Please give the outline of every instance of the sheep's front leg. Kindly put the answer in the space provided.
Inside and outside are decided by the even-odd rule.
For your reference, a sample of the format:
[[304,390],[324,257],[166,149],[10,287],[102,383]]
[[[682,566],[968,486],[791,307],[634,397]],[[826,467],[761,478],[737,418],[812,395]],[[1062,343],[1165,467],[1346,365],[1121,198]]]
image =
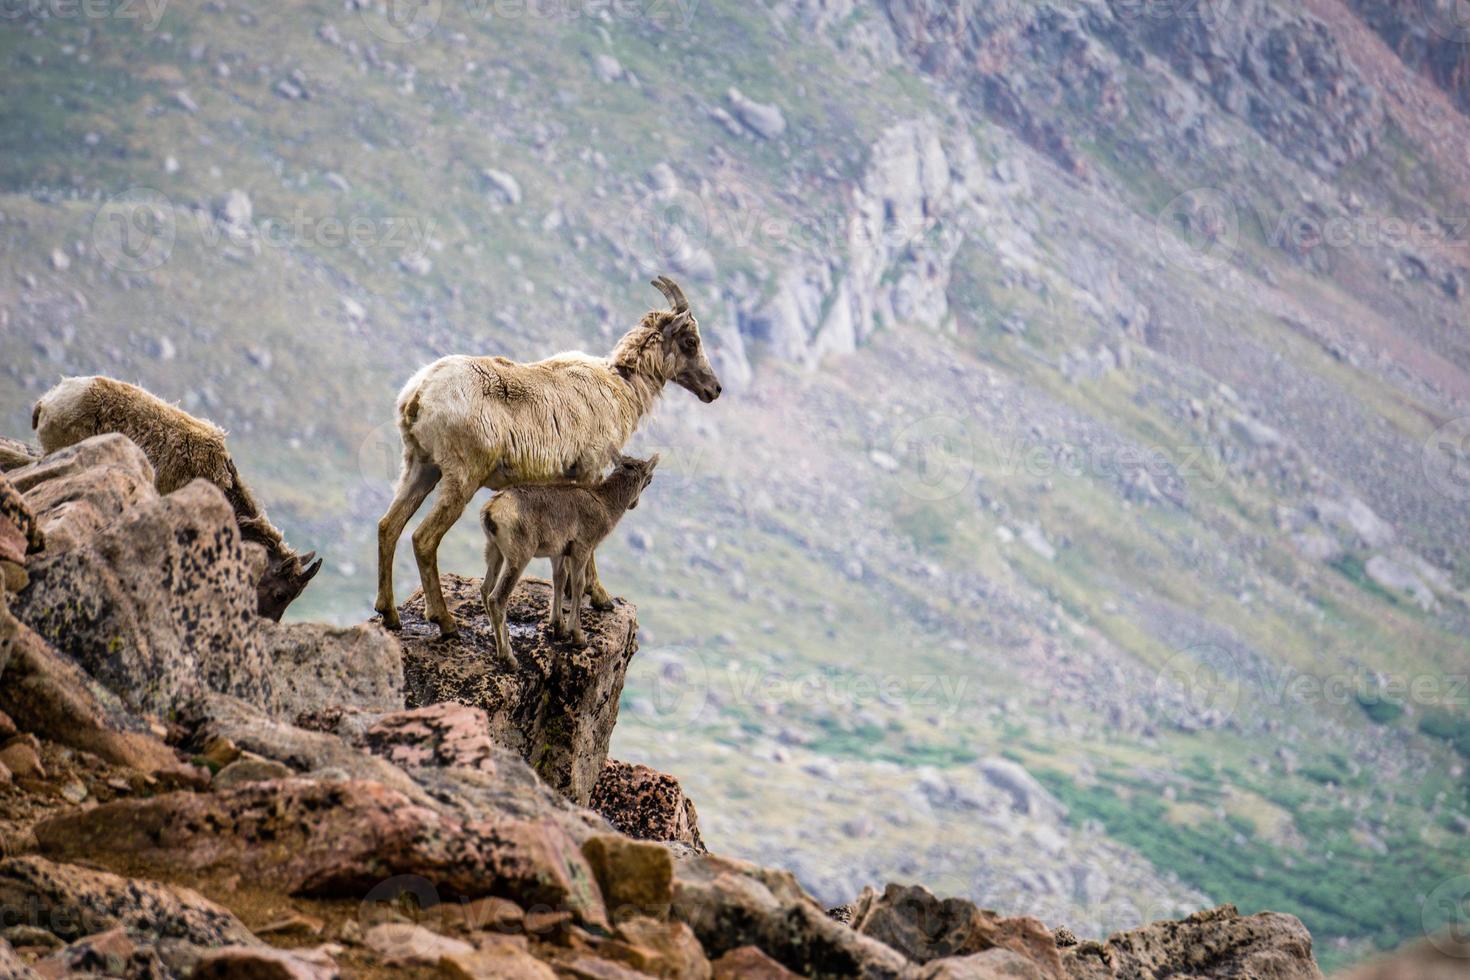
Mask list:
[[440,494],[428,515],[413,534],[413,544],[425,598],[425,617],[441,627],[441,637],[452,637],[457,631],[457,624],[447,609],[442,593],[437,563],[437,550],[444,536],[463,512],[478,486],[446,476],[441,485]]
[[[586,581],[585,592],[590,598],[593,607],[600,611],[607,611],[613,609],[613,602],[612,598],[600,582],[595,564],[595,556],[589,557],[584,577]],[[578,595],[582,595],[582,589],[578,589]]]

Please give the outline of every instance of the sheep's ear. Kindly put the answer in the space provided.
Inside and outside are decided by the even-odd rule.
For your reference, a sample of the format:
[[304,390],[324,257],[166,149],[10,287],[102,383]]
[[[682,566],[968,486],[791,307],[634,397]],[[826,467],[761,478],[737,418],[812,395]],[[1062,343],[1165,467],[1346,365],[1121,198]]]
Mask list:
[[661,453],[655,453],[647,460],[646,467],[650,472],[655,469],[659,462],[661,457]]
[[668,338],[688,324],[692,316],[690,312],[686,310],[668,319],[661,328],[661,333],[663,337]]

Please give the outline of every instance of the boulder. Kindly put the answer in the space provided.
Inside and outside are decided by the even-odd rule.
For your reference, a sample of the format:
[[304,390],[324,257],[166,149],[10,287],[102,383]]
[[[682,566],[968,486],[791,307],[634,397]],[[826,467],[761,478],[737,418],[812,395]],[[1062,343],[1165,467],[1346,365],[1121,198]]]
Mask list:
[[393,711],[404,707],[402,653],[397,640],[379,626],[365,625],[344,628],[314,623],[283,624],[261,619],[258,630],[265,654],[272,667],[277,709],[283,717],[291,718],[330,704],[377,711]]
[[64,552],[89,541],[96,532],[114,521],[134,505],[157,498],[152,467],[141,449],[121,434],[107,434],[87,439],[6,474],[17,490],[25,495],[26,503],[35,514],[50,554]]
[[259,947],[232,946],[208,951],[202,955],[190,976],[192,980],[336,980],[341,975],[326,955],[308,956],[297,952]]
[[735,88],[730,88],[727,93],[731,113],[754,134],[764,139],[776,139],[784,133],[786,128],[786,121],[782,112],[777,106],[751,99]]
[[452,980],[499,980],[504,977],[519,980],[556,980],[557,974],[547,965],[512,943],[505,941],[494,941],[482,945],[470,953],[443,956],[439,963],[440,974]]
[[1117,978],[1188,976],[1202,978],[1261,978],[1265,980],[1321,980],[1321,973],[1313,957],[1311,936],[1296,916],[1267,912],[1242,917],[1233,906],[1228,905],[1190,915],[1185,920],[1156,922],[1136,930],[1115,934],[1102,944],[1085,943],[1063,950],[1062,961],[1067,975],[1086,978]]
[[668,922],[644,916],[636,916],[620,923],[617,927],[618,948],[603,953],[631,966],[647,975],[675,980],[710,980],[712,972],[709,961],[689,926],[681,922]]
[[198,946],[256,943],[256,939],[234,915],[189,889],[146,880],[124,878],[114,874],[51,861],[34,855],[0,861],[0,907],[12,911],[7,923],[37,926],[69,942],[121,927],[133,936],[159,940],[175,940]]
[[31,587],[13,603],[15,614],[137,711],[164,716],[191,697],[209,690],[230,693],[266,707],[273,701],[272,668],[256,636],[256,589],[231,506],[219,489],[201,479],[165,497],[143,500],[85,541],[57,555],[49,550],[30,565]]
[[1470,975],[1470,940],[1451,929],[1339,974],[1334,974],[1333,980],[1462,980]]
[[754,946],[741,946],[726,953],[712,963],[712,980],[798,980],[798,976]]
[[488,718],[483,710],[462,704],[442,703],[383,716],[365,732],[365,743],[372,752],[400,766],[410,767],[431,766],[459,767],[490,772],[495,770],[495,747],[490,737]]
[[282,763],[247,752],[222,768],[212,781],[212,787],[217,790],[230,788],[241,784],[287,778],[294,775],[294,770]]
[[675,868],[673,917],[690,925],[708,955],[717,957],[741,946],[754,945],[792,971],[805,976],[830,977],[900,978],[909,976],[912,966],[904,956],[880,941],[861,934],[832,919],[798,887],[789,873],[759,868],[743,862],[699,854],[680,861]]
[[658,918],[667,918],[672,900],[673,860],[667,848],[657,844],[630,840],[618,835],[598,835],[583,842],[582,850],[596,877],[610,915],[615,921],[635,916]]
[[940,959],[929,962],[918,975],[918,980],[1043,980],[1047,975],[1036,964],[1022,956],[1009,950],[996,948],[968,956]]
[[24,566],[27,555],[43,550],[45,542],[43,532],[31,509],[21,494],[4,474],[0,472],[0,561],[8,561]]
[[34,828],[41,851],[52,856],[119,863],[167,876],[183,870],[231,875],[298,896],[357,897],[392,876],[417,875],[430,882],[442,898],[502,895],[528,906],[541,904],[572,912],[580,921],[605,926],[602,898],[591,869],[571,839],[551,820],[514,820],[491,815],[469,824],[413,802],[403,794],[373,782],[290,779],[244,785],[211,794],[172,793],[147,799],[117,801],[52,817]]
[[1062,976],[1062,966],[1052,934],[1038,920],[1028,917],[1004,918],[960,898],[940,899],[923,887],[889,884],[881,895],[868,888],[853,906],[851,928],[885,943],[919,964],[949,957],[964,957],[996,948],[1007,949],[1036,964],[1042,976],[1053,980]]
[[225,695],[209,694],[196,699],[181,710],[177,718],[186,731],[185,747],[209,760],[213,749],[228,746],[222,757],[211,759],[218,765],[227,765],[246,752],[286,765],[303,775],[376,782],[401,793],[418,805],[431,805],[431,800],[404,771],[350,744],[337,735],[304,729],[275,719],[253,705]]
[[8,437],[0,436],[0,473],[28,465],[40,459],[42,454],[38,448]]
[[492,738],[519,753],[549,785],[585,806],[604,763],[628,664],[637,648],[635,609],[620,600],[612,611],[585,610],[582,622],[591,644],[581,649],[553,640],[545,626],[551,591],[548,582],[528,578],[518,585],[507,612],[508,626],[520,668],[506,672],[494,655],[493,630],[481,604],[480,581],[447,574],[442,577],[445,600],[461,626],[457,636],[440,640],[438,627],[425,620],[422,592],[418,592],[400,609],[406,701],[411,708],[451,701],[478,707],[487,714]]
[[35,972],[45,978],[84,976],[126,977],[139,979],[169,976],[169,969],[155,948],[135,943],[124,928],[118,927],[102,933],[82,938],[36,963]]
[[705,847],[699,832],[697,812],[692,801],[687,798],[675,777],[641,765],[608,760],[592,792],[589,805],[623,833],[638,839],[681,842],[704,852]]
[[0,605],[0,668],[5,676],[0,684],[0,708],[23,730],[76,749],[88,751],[112,763],[150,772],[174,766],[178,760],[172,750],[154,735],[144,723],[128,711],[114,694],[94,681],[74,663],[58,654],[37,634],[8,615]]

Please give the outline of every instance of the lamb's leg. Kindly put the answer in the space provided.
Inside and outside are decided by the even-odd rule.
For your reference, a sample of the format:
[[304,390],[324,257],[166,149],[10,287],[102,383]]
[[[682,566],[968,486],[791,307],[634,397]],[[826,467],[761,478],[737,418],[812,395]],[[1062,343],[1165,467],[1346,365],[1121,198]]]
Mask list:
[[487,616],[492,615],[492,594],[504,562],[502,553],[496,542],[492,538],[487,540],[484,553],[487,567],[482,583],[481,592],[482,600]]
[[566,559],[559,555],[551,555],[553,593],[548,624],[552,636],[559,639],[564,635],[563,624],[565,612],[564,591],[567,585],[567,577],[570,567]]
[[600,582],[595,564],[595,555],[588,559],[585,575],[586,583],[585,592],[590,597],[593,608],[602,611],[607,611],[613,609],[613,600]]
[[575,570],[572,574],[572,593],[574,597],[569,615],[569,631],[571,642],[577,647],[585,647],[589,642],[581,627],[582,596],[587,580],[591,561],[589,556],[586,560],[576,559],[574,566]]
[[441,627],[441,637],[453,636],[457,631],[457,624],[447,609],[442,593],[437,563],[437,551],[442,539],[460,516],[472,498],[477,487],[458,477],[446,475],[441,484],[439,495],[429,513],[412,535],[413,545],[425,598],[425,617]]
[[388,510],[378,524],[378,589],[375,608],[383,617],[385,627],[398,630],[400,623],[393,592],[393,564],[397,543],[408,521],[418,509],[440,479],[440,469],[427,459],[406,452],[394,499]]
[[490,598],[490,613],[496,637],[497,653],[502,661],[513,670],[519,665],[513,652],[506,623],[506,614],[512,593],[529,562],[529,558],[519,556],[506,555],[504,564]]

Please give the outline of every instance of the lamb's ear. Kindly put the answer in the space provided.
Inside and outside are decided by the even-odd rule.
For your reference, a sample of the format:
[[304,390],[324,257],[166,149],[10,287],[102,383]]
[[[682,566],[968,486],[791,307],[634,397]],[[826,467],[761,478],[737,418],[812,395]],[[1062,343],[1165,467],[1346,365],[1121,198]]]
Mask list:
[[646,464],[647,469],[651,472],[655,469],[659,462],[661,457],[661,453],[654,453],[648,460]]
[[688,324],[692,316],[690,311],[686,310],[673,316],[668,320],[664,324],[661,328],[661,336],[668,338]]

